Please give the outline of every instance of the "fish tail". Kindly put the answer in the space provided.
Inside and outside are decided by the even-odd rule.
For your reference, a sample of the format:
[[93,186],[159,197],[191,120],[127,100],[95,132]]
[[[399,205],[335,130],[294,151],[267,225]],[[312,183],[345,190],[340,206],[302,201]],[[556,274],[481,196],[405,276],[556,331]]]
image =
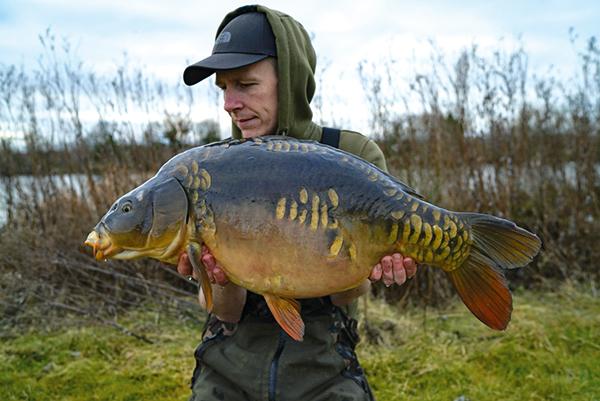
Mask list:
[[497,330],[504,330],[510,320],[512,309],[512,297],[501,269],[519,268],[531,262],[540,249],[541,245],[540,239],[535,235],[507,220],[488,215],[472,213],[457,213],[457,216],[471,229],[471,247],[469,255],[459,267],[447,272],[459,295],[467,307],[477,318],[490,327]]

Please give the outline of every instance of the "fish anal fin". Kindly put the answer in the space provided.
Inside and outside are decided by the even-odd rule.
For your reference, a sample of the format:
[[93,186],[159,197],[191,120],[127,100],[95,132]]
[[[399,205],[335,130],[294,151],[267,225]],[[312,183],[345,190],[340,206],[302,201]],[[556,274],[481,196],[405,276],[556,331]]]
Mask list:
[[213,307],[212,288],[206,270],[202,264],[200,257],[200,252],[198,251],[199,245],[190,244],[187,248],[188,256],[194,272],[196,276],[200,281],[200,285],[203,293],[206,305],[206,310],[210,313]]
[[283,298],[270,294],[263,294],[267,304],[276,321],[290,337],[297,341],[302,341],[304,333],[304,323],[300,315],[300,304],[297,300],[290,298]]
[[447,272],[461,298],[469,310],[480,320],[492,329],[504,330],[510,321],[512,310],[512,297],[503,274],[498,269],[493,267],[494,263],[483,255],[472,254],[459,269]]

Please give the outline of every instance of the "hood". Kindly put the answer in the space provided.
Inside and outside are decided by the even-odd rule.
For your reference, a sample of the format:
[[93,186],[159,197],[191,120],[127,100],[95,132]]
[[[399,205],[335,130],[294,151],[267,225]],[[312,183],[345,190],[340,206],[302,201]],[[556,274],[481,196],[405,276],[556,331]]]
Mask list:
[[[277,134],[292,136],[299,139],[313,139],[317,140],[320,138],[321,128],[312,122],[312,112],[310,106],[316,87],[314,76],[316,61],[316,55],[308,35],[303,26],[290,16],[278,11],[259,5],[241,7],[227,14],[218,29],[216,37],[232,19],[241,14],[249,12],[261,12],[265,14],[270,24],[276,40],[277,54],[278,89],[278,121]],[[242,137],[240,130],[232,123],[232,136],[238,139]]]

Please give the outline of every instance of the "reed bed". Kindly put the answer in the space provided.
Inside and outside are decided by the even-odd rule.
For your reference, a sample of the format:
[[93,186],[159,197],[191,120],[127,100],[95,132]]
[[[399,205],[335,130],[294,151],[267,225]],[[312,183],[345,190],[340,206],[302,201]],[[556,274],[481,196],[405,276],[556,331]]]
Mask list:
[[[116,198],[149,177],[170,157],[189,147],[220,139],[218,119],[196,122],[192,117],[196,107],[219,107],[219,94],[212,88],[200,94],[176,85],[168,85],[125,62],[111,74],[99,74],[76,58],[68,45],[47,32],[40,37],[44,50],[37,68],[29,71],[14,65],[0,66],[0,132],[19,135],[4,135],[0,141],[0,204],[6,215],[0,233],[0,308],[3,328],[40,321],[49,324],[66,315],[97,319],[118,324],[118,316],[133,305],[148,305],[189,319],[195,287],[176,275],[172,268],[148,261],[96,263],[80,246],[88,231]],[[542,75],[529,72],[527,52],[520,49],[483,56],[477,47],[466,49],[455,59],[447,62],[444,55],[433,50],[429,69],[401,79],[394,70],[399,61],[391,59],[359,64],[358,71],[370,109],[372,133],[386,154],[390,170],[430,200],[449,209],[486,212],[511,219],[541,236],[545,248],[531,266],[508,274],[512,286],[552,286],[555,281],[597,281],[600,232],[600,51],[594,37],[579,52],[579,70],[570,78],[548,72]],[[454,295],[442,272],[422,268],[415,280],[400,288],[374,290],[390,301],[443,304]],[[331,101],[319,95],[319,105]]]

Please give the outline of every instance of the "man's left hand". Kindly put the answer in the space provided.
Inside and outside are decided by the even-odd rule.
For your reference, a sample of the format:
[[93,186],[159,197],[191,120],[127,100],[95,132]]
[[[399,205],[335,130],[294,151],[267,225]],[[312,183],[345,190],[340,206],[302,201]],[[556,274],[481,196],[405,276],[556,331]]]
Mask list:
[[384,256],[378,264],[374,266],[369,277],[370,282],[382,281],[388,287],[394,283],[401,285],[405,283],[407,279],[411,278],[416,274],[417,266],[415,260],[409,257],[403,257],[400,253],[395,253],[391,255]]

